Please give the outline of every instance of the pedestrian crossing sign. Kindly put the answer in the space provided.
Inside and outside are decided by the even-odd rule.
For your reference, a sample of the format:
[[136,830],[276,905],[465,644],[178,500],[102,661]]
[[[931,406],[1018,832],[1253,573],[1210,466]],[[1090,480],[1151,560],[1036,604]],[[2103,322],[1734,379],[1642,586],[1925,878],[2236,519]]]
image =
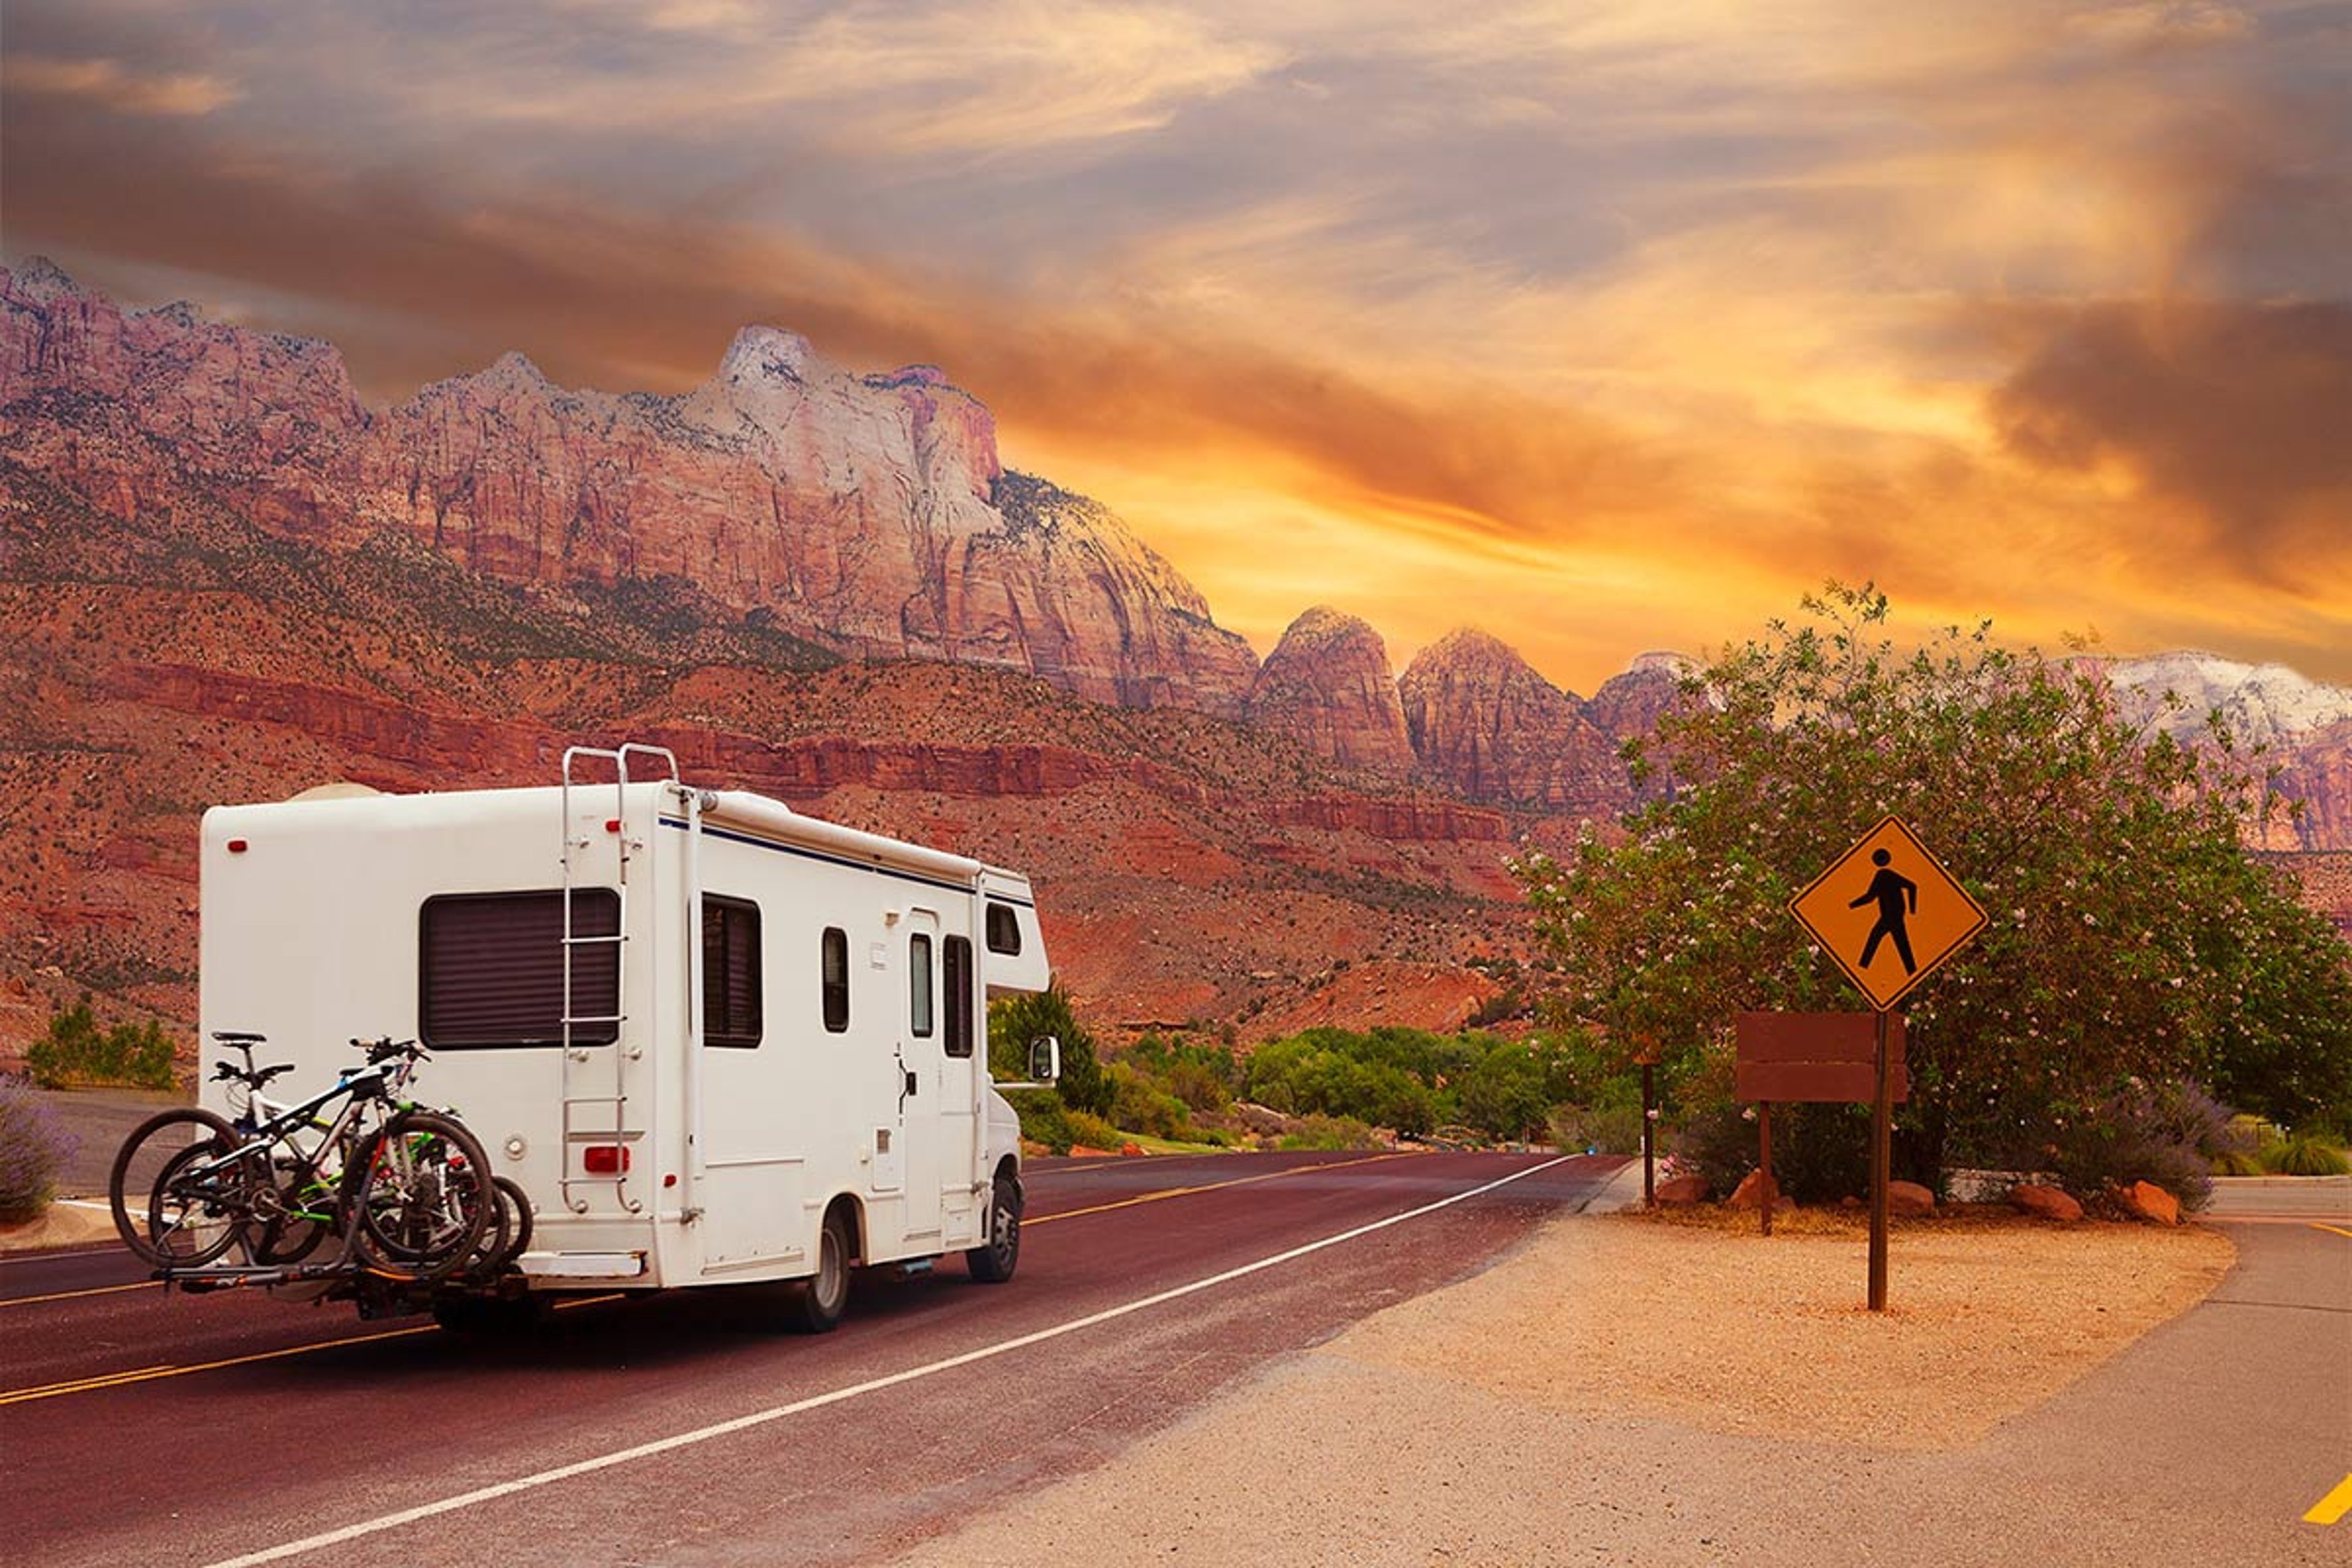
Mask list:
[[1789,910],[1878,1010],[1888,1011],[1989,923],[1986,913],[1901,819],[1890,814],[1790,902]]

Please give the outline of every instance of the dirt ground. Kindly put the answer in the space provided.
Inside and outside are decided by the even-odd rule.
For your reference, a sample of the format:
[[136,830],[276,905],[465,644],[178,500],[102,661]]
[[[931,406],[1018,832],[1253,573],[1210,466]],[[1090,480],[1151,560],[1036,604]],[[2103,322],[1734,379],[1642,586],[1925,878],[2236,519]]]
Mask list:
[[1859,1225],[1819,1234],[1758,1235],[1627,1214],[1562,1217],[1485,1274],[1384,1311],[1133,1447],[1105,1467],[997,1509],[902,1559],[913,1564],[1088,1564],[1110,1559],[1303,1563],[1623,1562],[1707,1470],[1711,1439],[1779,1445],[1829,1497],[1890,1457],[1960,1450],[2052,1396],[2215,1288],[2235,1255],[2212,1229],[1964,1220],[1899,1224],[1892,1241],[1888,1312],[1866,1311],[1867,1237]]

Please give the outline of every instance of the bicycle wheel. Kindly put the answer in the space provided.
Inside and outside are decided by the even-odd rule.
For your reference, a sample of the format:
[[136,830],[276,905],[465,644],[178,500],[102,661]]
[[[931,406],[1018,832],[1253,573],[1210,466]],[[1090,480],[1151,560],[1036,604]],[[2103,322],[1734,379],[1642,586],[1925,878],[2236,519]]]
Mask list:
[[380,1272],[424,1282],[437,1280],[466,1263],[476,1249],[499,1200],[490,1176],[488,1161],[473,1136],[456,1120],[429,1110],[400,1111],[356,1147],[346,1180],[343,1211],[355,1249]]
[[502,1271],[527,1248],[534,1227],[529,1195],[515,1180],[502,1175],[492,1178],[499,1200],[493,1217],[468,1261],[467,1274],[486,1279]]
[[133,1249],[162,1268],[191,1268],[214,1261],[246,1239],[254,1222],[257,1193],[251,1161],[239,1156],[234,1137],[193,1143],[169,1158],[157,1176],[147,1206],[144,1244]]
[[338,1226],[339,1186],[306,1161],[278,1164],[273,1171],[275,1190],[269,1215],[250,1242],[256,1263],[282,1266],[296,1264],[310,1256]]
[[494,1185],[502,1198],[503,1234],[500,1245],[490,1258],[493,1268],[503,1269],[528,1249],[534,1229],[532,1206],[528,1194],[519,1183],[509,1177],[494,1177]]
[[159,1112],[132,1130],[119,1150],[110,1172],[109,1196],[114,1224],[126,1247],[145,1262],[159,1266],[166,1260],[150,1244],[146,1212],[133,1212],[133,1202],[151,1199],[157,1177],[167,1162],[195,1144],[217,1142],[233,1147],[239,1134],[225,1118],[199,1108],[181,1107]]

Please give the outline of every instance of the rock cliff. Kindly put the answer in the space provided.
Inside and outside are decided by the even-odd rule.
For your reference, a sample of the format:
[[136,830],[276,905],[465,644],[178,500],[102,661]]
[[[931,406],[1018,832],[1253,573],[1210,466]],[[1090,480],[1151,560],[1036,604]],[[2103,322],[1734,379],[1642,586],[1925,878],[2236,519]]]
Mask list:
[[223,494],[265,530],[348,549],[388,528],[413,536],[488,577],[565,590],[678,580],[712,605],[849,656],[952,659],[1027,671],[1094,700],[1239,715],[1255,672],[1245,642],[1216,626],[1198,592],[1103,508],[1003,469],[989,411],[928,365],[860,377],[825,361],[800,336],[760,326],[740,332],[710,381],[677,397],[565,390],[515,353],[480,373],[434,384],[394,409],[366,410],[332,346],[205,321],[184,305],[127,314],[42,261],[0,272],[0,430],[21,465],[103,511],[174,506],[192,487]]
[[1517,652],[1488,633],[1463,627],[1425,649],[1412,661],[1400,681],[1400,694],[1412,746],[1425,769],[1471,798],[1581,815],[1603,815],[1622,808],[1631,796],[1613,741],[1586,717],[1581,700],[1544,680]]
[[1297,618],[1258,671],[1247,712],[1252,724],[1288,736],[1318,755],[1345,767],[1406,774],[1413,768],[1415,753],[1383,641],[1367,623],[1327,606],[1316,606]]

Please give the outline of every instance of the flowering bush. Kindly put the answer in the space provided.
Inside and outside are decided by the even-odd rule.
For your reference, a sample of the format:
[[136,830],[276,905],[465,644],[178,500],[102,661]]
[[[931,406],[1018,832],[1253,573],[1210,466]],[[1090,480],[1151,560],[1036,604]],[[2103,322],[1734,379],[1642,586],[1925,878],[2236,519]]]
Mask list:
[[19,1223],[37,1217],[53,1195],[57,1179],[79,1141],[62,1128],[51,1109],[42,1100],[27,1080],[11,1076],[0,1076],[0,1223]]
[[2183,1082],[2146,1083],[2133,1079],[2078,1116],[2067,1119],[2051,1131],[2039,1163],[2029,1150],[2014,1157],[2019,1169],[2046,1169],[2070,1192],[2091,1196],[2145,1179],[2179,1198],[2185,1212],[2197,1210],[2209,1200],[2213,1161],[2242,1142],[2227,1110],[2195,1085]]

